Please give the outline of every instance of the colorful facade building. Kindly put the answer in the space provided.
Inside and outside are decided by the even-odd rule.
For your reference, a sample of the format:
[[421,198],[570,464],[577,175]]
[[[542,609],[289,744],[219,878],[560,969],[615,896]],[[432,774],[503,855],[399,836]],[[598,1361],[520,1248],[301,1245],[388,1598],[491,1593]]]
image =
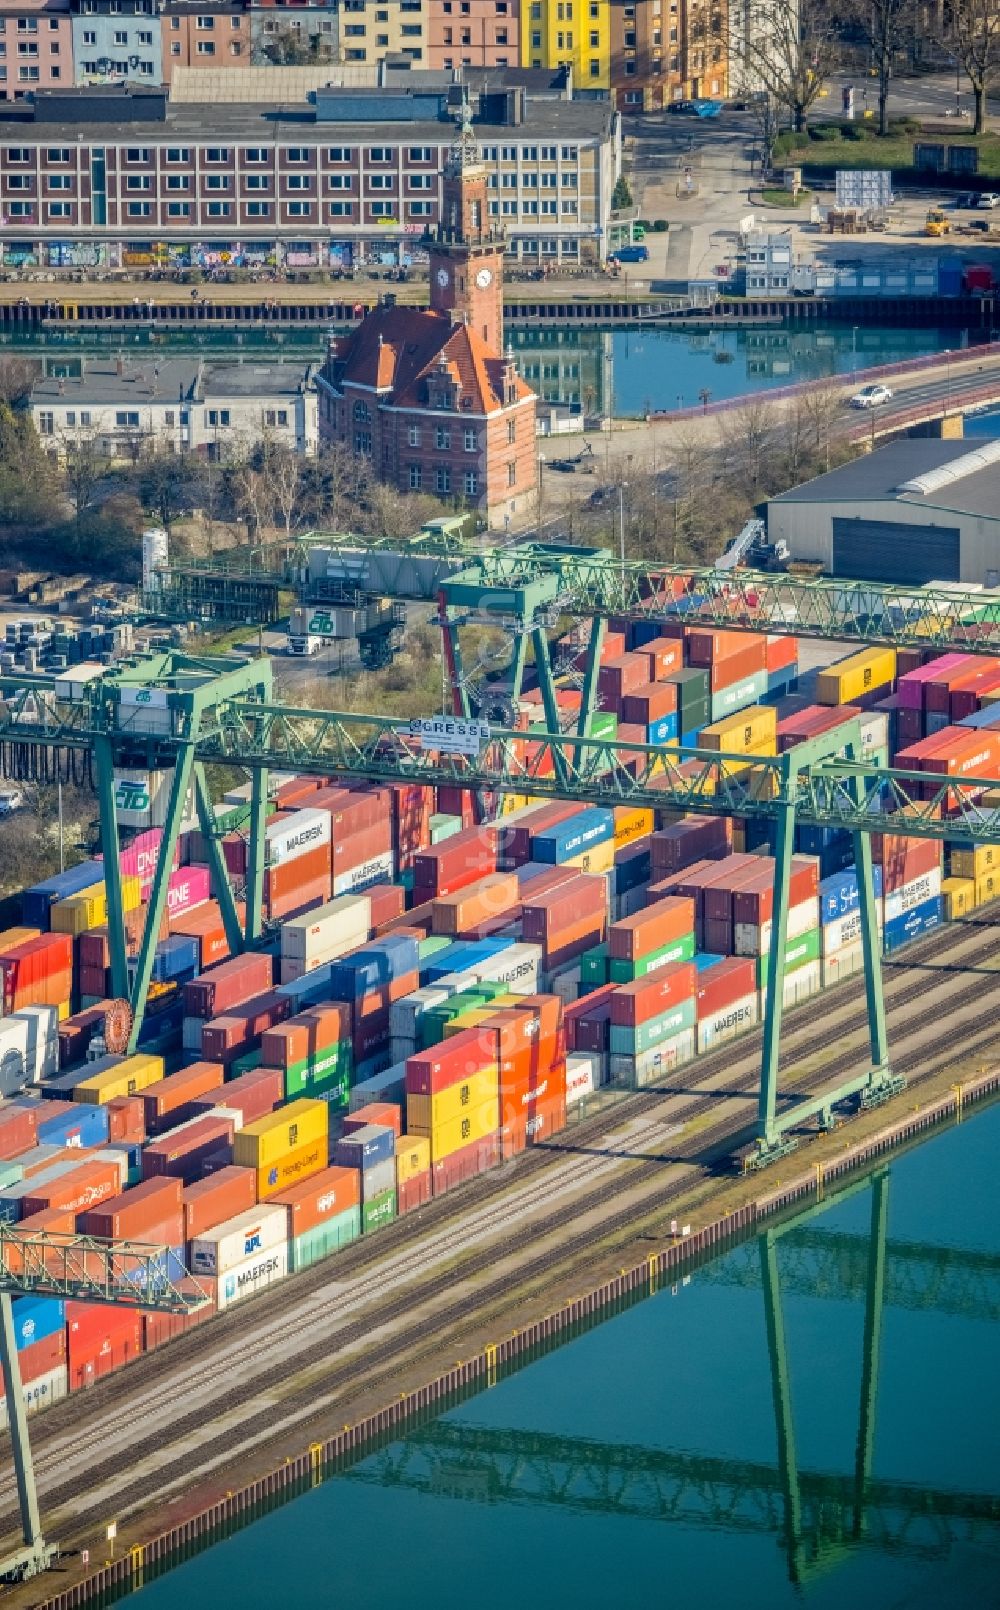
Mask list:
[[609,0],[521,0],[520,50],[522,66],[549,68],[567,66],[572,69],[574,86],[579,90],[609,90],[611,86],[611,25]]

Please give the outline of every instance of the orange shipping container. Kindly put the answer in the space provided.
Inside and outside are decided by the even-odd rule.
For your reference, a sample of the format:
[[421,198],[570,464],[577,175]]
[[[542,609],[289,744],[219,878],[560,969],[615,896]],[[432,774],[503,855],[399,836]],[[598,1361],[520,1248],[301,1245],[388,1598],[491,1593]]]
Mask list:
[[694,900],[685,896],[675,896],[658,902],[642,911],[611,925],[608,932],[610,954],[613,958],[634,961],[694,932],[695,914]]
[[499,872],[488,875],[477,882],[455,893],[435,900],[432,909],[432,930],[435,934],[458,935],[487,920],[510,910],[519,903],[520,887],[516,874]]
[[280,1191],[268,1198],[271,1205],[288,1207],[289,1240],[297,1238],[339,1214],[359,1205],[360,1199],[360,1173],[356,1169],[332,1165],[298,1184]]
[[220,1062],[198,1061],[157,1082],[155,1089],[141,1097],[148,1134],[156,1134],[164,1128],[178,1123],[193,1110],[193,1104],[197,1098],[224,1081],[224,1069]]
[[33,1193],[22,1198],[22,1213],[28,1216],[50,1210],[75,1215],[97,1206],[119,1194],[120,1167],[116,1162],[93,1159],[45,1184],[38,1186]]
[[318,1052],[350,1039],[352,1035],[352,1009],[349,1003],[334,1003],[330,1005],[312,1008],[265,1032],[261,1042],[262,1062],[264,1066],[286,1068],[292,1067]]
[[244,1211],[249,1211],[257,1205],[255,1171],[233,1164],[185,1187],[183,1192],[184,1236],[185,1243]]

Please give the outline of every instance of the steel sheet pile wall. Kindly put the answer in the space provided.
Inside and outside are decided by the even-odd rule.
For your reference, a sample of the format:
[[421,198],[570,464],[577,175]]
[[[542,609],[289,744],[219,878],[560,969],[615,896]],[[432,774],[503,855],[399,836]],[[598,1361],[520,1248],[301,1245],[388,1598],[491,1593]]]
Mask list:
[[[24,891],[21,926],[0,933],[0,1218],[32,1229],[77,1230],[158,1244],[167,1272],[204,1277],[216,1309],[241,1301],[562,1130],[571,1110],[606,1085],[645,1088],[756,1025],[764,1012],[765,961],[773,942],[774,868],[766,821],[509,799],[496,821],[476,826],[470,797],[457,788],[339,786],[322,779],[282,778],[274,788],[266,842],[263,905],[281,926],[277,946],[229,958],[199,830],[184,828],[150,987],[149,1037],[133,1057],[100,1052],[110,962],[99,859]],[[863,649],[820,674],[812,702],[796,694],[796,641],[662,620],[612,621],[603,648],[594,731],[727,754],[729,768],[752,774],[761,759],[860,718],[863,754],[927,772],[928,784],[993,771],[1000,760],[1000,660]],[[789,1005],[861,967],[857,878],[848,834],[798,827],[791,874],[784,989]],[[873,841],[876,900],[886,953],[993,898],[1000,875],[1000,845],[953,849],[911,838],[891,818]],[[27,1343],[22,1371],[34,1407],[79,1387],[196,1322],[103,1309],[100,1317],[38,1298],[17,1307]],[[127,935],[135,948],[160,846],[157,830],[141,832],[123,851]],[[218,811],[226,864],[238,876],[247,864],[240,789]],[[529,690],[515,716],[528,746],[545,726],[538,696]],[[576,728],[581,694],[559,681],[559,718]],[[556,646],[557,663],[570,663],[579,643]]]

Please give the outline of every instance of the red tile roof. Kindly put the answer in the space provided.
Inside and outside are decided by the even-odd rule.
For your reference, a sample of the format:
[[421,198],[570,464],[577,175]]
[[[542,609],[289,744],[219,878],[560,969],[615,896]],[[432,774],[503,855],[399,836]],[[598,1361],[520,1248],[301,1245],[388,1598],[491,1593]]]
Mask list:
[[[337,360],[343,364],[342,381],[369,386],[388,393],[396,406],[426,406],[426,377],[444,358],[472,412],[486,414],[498,411],[502,405],[502,372],[505,360],[488,348],[483,339],[463,323],[454,323],[444,313],[396,306],[375,307],[358,328],[338,343]],[[533,395],[529,386],[519,377],[514,377],[518,402]]]

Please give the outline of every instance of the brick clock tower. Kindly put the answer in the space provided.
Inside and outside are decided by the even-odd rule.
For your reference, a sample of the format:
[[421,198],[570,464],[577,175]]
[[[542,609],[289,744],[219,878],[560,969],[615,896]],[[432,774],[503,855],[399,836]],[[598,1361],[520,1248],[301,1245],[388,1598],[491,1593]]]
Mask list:
[[471,327],[493,352],[503,352],[503,274],[504,242],[502,233],[490,225],[487,201],[487,175],[481,161],[467,106],[443,175],[442,220],[430,237],[429,248],[431,308]]

